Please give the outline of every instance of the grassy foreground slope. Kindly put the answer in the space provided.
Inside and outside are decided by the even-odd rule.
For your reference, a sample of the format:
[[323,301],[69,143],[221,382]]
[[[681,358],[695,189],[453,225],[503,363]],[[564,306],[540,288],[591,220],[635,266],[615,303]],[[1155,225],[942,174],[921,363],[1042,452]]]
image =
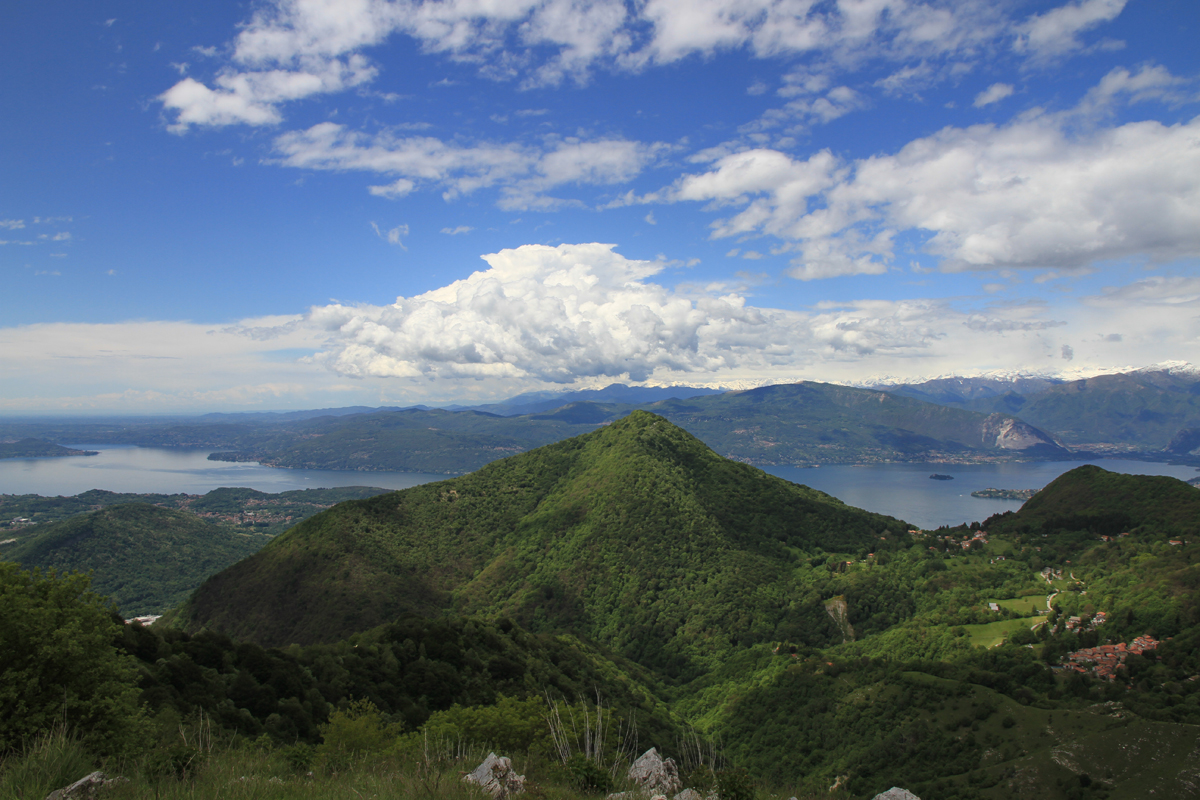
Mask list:
[[841,637],[820,602],[799,604],[795,566],[817,553],[866,551],[884,534],[900,535],[907,527],[899,520],[854,509],[829,496],[719,456],[687,432],[648,412],[636,412],[600,430],[494,463],[470,475],[336,507],[301,524],[251,558],[205,581],[174,619],[191,629],[208,626],[267,645],[330,641],[410,612],[428,616],[448,612],[509,615],[534,630],[572,630],[670,676],[688,673],[742,645],[772,639],[780,628],[804,630],[813,639]]

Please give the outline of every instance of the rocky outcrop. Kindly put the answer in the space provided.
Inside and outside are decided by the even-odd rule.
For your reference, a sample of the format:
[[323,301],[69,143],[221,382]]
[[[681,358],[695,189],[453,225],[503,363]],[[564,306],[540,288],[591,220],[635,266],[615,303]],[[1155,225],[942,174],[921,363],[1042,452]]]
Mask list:
[[1050,435],[1022,421],[1000,413],[995,413],[988,416],[981,424],[981,443],[986,447],[994,447],[1005,450],[1026,451],[1035,450],[1040,453],[1048,453],[1052,451],[1067,452]]
[[475,770],[464,776],[463,781],[477,785],[486,791],[496,800],[503,800],[524,791],[525,777],[516,773],[508,757],[497,757],[493,751]]
[[843,643],[855,640],[855,632],[848,618],[848,607],[844,596],[837,596],[825,601],[824,606],[826,611],[838,627],[843,636]]
[[663,795],[670,797],[680,792],[682,786],[675,761],[669,758],[663,759],[655,748],[651,748],[633,763],[627,777],[636,784],[642,793],[652,795]]
[[1200,453],[1200,428],[1184,428],[1177,432],[1165,449],[1167,453],[1182,455],[1195,455]]
[[921,800],[920,798],[907,790],[899,787],[892,787],[892,788],[875,796],[872,800]]
[[70,785],[51,792],[45,800],[83,800],[97,797],[104,789],[113,785],[126,782],[126,778],[118,777],[110,778],[100,771],[96,771]]

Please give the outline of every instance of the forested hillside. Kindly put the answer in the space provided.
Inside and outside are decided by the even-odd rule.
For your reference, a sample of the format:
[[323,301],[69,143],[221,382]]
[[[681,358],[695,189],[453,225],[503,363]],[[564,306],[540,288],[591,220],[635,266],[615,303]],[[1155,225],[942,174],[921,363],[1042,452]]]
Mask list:
[[447,611],[509,615],[535,630],[571,629],[644,664],[674,675],[689,674],[736,647],[773,638],[781,628],[827,639],[838,634],[819,600],[801,587],[796,568],[824,567],[827,552],[867,552],[884,536],[900,536],[907,528],[901,521],[848,507],[836,499],[718,456],[689,434],[654,414],[638,412],[587,435],[497,462],[467,476],[343,505],[304,522],[255,556],[208,580],[174,618],[191,630],[210,625],[270,645],[326,641],[373,626],[402,613],[438,614]]
[[[653,745],[679,759],[684,783],[730,800],[775,796],[865,798],[898,784],[927,799],[1191,797],[1200,778],[1200,492],[1181,481],[1080,467],[1057,478],[1020,509],[970,525],[923,532],[719,456],[660,416],[638,412],[592,433],[497,462],[472,475],[340,505],[310,519],[199,588],[170,626],[112,630],[105,680],[132,680],[150,717],[131,718],[130,695],[87,724],[122,733],[91,746],[104,753],[140,741],[168,763],[181,752],[169,737],[215,724],[231,742],[225,761],[253,746],[293,780],[351,780],[356,765],[387,763],[431,777],[433,752],[450,775],[469,768],[461,754],[497,749],[519,758],[539,785],[603,794],[636,749]],[[558,712],[578,720],[608,719],[602,755],[564,757],[548,721]],[[78,588],[56,594],[8,567],[0,573],[4,596],[79,598]],[[7,651],[51,653],[27,626],[0,626]],[[23,719],[8,707],[26,700],[0,691],[0,718]],[[146,745],[146,730],[158,730],[168,744]]]

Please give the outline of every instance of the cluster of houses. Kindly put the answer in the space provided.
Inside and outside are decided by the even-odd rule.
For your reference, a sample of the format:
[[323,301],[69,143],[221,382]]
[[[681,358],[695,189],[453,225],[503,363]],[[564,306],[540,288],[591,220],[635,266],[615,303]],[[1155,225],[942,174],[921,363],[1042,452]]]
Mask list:
[[1111,681],[1115,679],[1117,669],[1123,664],[1130,653],[1140,654],[1158,649],[1159,641],[1148,635],[1138,636],[1131,644],[1121,643],[1082,649],[1068,654],[1064,659],[1065,668],[1084,674],[1091,672],[1097,677]]
[[1104,624],[1107,619],[1107,613],[1102,611],[1094,614],[1090,619],[1085,622],[1085,618],[1077,616],[1070,616],[1066,621],[1064,626],[1066,630],[1079,632],[1093,630],[1098,626]]

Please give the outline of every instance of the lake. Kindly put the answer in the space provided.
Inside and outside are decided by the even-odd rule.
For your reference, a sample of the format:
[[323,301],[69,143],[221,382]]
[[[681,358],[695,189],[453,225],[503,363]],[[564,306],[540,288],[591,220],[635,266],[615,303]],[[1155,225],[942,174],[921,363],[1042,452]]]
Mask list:
[[[208,450],[77,444],[70,447],[100,451],[98,456],[0,460],[0,494],[73,495],[91,489],[130,492],[202,494],[219,487],[247,487],[270,493],[299,489],[362,485],[401,489],[448,477],[421,473],[275,469],[252,463],[207,461]],[[815,468],[771,467],[767,471],[783,478],[819,489],[855,506],[898,517],[924,528],[983,520],[994,513],[1019,509],[1021,502],[973,498],[970,492],[986,488],[1012,489],[1041,488],[1063,472],[1085,463],[1093,463],[1111,471],[1133,474],[1164,475],[1185,479],[1198,476],[1195,468],[1162,463],[1112,459],[1085,461],[984,464],[971,465],[919,464],[838,465]],[[953,475],[954,481],[930,480],[931,473]]]

